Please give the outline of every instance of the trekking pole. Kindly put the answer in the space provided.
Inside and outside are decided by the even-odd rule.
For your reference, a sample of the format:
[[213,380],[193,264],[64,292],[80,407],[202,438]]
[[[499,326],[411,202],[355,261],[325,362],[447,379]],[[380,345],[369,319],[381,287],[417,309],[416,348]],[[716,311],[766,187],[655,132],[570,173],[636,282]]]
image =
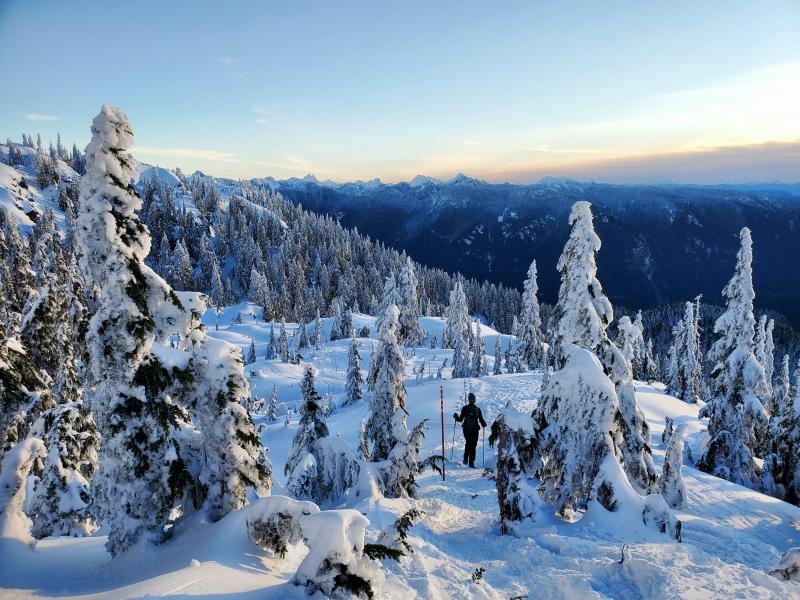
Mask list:
[[482,430],[482,467],[485,468],[485,427],[483,427]]
[[451,447],[451,461],[453,460],[454,450],[455,441],[456,429],[456,420],[454,417],[453,433],[453,437]]
[[443,386],[440,386],[440,406],[441,422],[442,444],[442,476],[444,482],[445,480],[445,428],[444,423],[443,400]]

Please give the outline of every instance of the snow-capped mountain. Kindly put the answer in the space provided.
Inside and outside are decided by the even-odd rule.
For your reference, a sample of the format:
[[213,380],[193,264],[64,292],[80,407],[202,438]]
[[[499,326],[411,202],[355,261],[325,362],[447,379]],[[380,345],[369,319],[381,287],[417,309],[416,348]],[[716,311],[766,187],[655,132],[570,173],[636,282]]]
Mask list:
[[756,305],[781,311],[796,323],[800,322],[800,277],[787,271],[786,257],[800,254],[800,201],[792,194],[795,187],[783,184],[754,184],[747,186],[627,186],[580,182],[549,177],[534,185],[492,184],[460,174],[445,182],[419,176],[408,183],[386,184],[345,183],[328,185],[305,180],[259,181],[305,208],[335,216],[341,223],[406,252],[424,264],[511,286],[520,286],[532,258],[539,260],[542,300],[554,302],[559,280],[555,267],[568,226],[567,213],[576,200],[591,201],[603,247],[597,258],[605,286],[613,302],[635,308],[688,299],[702,293],[709,302],[717,302],[737,249],[737,232],[745,224],[753,230]]

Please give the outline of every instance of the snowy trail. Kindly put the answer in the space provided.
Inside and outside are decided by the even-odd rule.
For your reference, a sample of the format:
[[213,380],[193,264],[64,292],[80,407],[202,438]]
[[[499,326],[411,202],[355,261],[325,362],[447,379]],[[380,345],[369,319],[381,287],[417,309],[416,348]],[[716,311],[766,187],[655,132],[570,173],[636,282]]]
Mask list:
[[[567,525],[543,509],[512,536],[499,536],[495,484],[481,472],[459,465],[464,439],[458,428],[453,461],[447,461],[447,480],[428,468],[420,476],[416,500],[369,500],[355,506],[370,518],[373,535],[412,505],[425,512],[408,535],[415,553],[398,563],[387,562],[383,598],[496,599],[513,597],[578,599],[591,598],[800,598],[800,584],[781,582],[765,574],[787,548],[800,545],[800,509],[684,466],[689,508],[678,515],[683,522],[683,543],[677,544],[627,531],[615,532],[587,521]],[[170,543],[137,555],[138,549],[111,562],[103,547],[103,538],[43,540],[34,550],[0,544],[0,598],[140,598],[146,596],[240,600],[260,598],[306,598],[305,591],[288,583],[307,550],[298,543],[281,562],[254,546],[246,536],[243,516],[237,511],[214,525],[195,520],[183,523]],[[441,455],[440,385],[444,392],[446,456],[450,457],[453,428],[452,413],[462,406],[465,380],[445,379],[416,383],[411,369],[425,360],[433,374],[450,351],[420,348],[406,360],[409,425],[429,419],[422,456]],[[508,401],[527,414],[538,400],[541,378],[537,372],[466,380],[489,423]],[[664,456],[660,438],[665,415],[686,424],[691,447],[705,428],[697,418],[697,408],[665,395],[660,387],[641,385],[636,394],[651,426],[651,444],[658,469]],[[293,404],[300,399],[299,378],[303,367],[261,360],[247,367],[253,389],[267,398],[275,383],[282,403]],[[307,357],[318,369],[318,389],[339,401],[344,390],[347,341],[328,343]],[[296,427],[296,417],[290,425],[267,422],[263,437],[270,450],[275,482],[273,493],[283,493],[283,467]],[[359,424],[367,409],[366,398],[358,405],[335,410],[328,420],[331,434],[340,434],[349,444],[357,443]],[[253,334],[257,346],[269,338],[268,326],[249,322],[241,345]],[[230,312],[221,316],[220,338],[238,335]],[[371,341],[362,340],[362,368],[368,365]],[[494,451],[486,443],[486,465],[494,466]],[[486,571],[477,583],[471,577],[480,566]],[[427,328],[435,330],[437,320],[427,319]],[[624,544],[629,547],[620,563]]]

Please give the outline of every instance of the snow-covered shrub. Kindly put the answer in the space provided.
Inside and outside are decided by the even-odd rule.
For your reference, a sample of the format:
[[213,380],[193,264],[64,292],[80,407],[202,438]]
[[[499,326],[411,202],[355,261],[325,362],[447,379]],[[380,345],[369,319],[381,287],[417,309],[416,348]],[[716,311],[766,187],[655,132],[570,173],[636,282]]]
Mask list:
[[781,559],[777,565],[769,571],[769,574],[779,579],[787,581],[796,581],[800,582],[800,547],[794,547],[789,549],[783,554]]
[[[421,464],[419,458],[420,447],[424,438],[427,420],[423,420],[409,432],[406,432],[405,439],[399,440],[392,449],[387,460],[383,461],[380,468],[381,477],[380,486],[385,497],[392,498],[397,498],[413,496],[416,486],[416,476],[421,472]],[[404,429],[395,427],[399,435]]]
[[490,446],[497,442],[496,488],[499,508],[500,533],[505,536],[509,531],[510,522],[520,521],[533,515],[538,496],[535,489],[529,486],[517,451],[516,431],[506,421],[505,410],[516,412],[510,407],[506,407],[492,424],[492,434],[490,438]]
[[37,538],[66,535],[71,536],[90,535],[95,528],[90,515],[90,480],[96,468],[98,437],[90,412],[79,401],[59,405],[45,413],[32,428],[31,435],[40,439],[45,443],[47,453],[40,478],[36,484],[29,512],[33,522],[32,534]]
[[203,457],[198,479],[203,487],[206,507],[212,520],[217,520],[229,512],[245,505],[248,488],[252,488],[261,496],[269,494],[272,479],[271,466],[249,415],[242,404],[249,396],[247,381],[242,370],[242,360],[238,347],[223,341],[206,338],[195,352],[194,369],[197,374],[194,378],[192,412],[199,430],[202,449],[197,449],[196,454]]
[[[672,540],[680,541],[682,524],[671,511],[661,494],[651,494],[643,497],[632,487],[621,465],[613,456],[608,454],[600,466],[596,477],[593,501],[590,503],[587,515],[591,514],[600,507],[606,511],[618,514],[620,523],[641,521],[646,528],[669,536]],[[601,518],[595,512],[594,517]]]
[[359,462],[348,444],[341,437],[329,436],[317,440],[313,450],[316,460],[317,481],[312,497],[317,503],[330,502],[335,502],[343,496],[349,488],[357,483],[359,468]]
[[380,594],[384,579],[379,563],[364,554],[364,538],[368,520],[358,511],[345,509],[325,511],[302,517],[300,521],[304,543],[309,547],[309,553],[301,563],[293,579],[294,584],[307,587],[310,593],[321,592],[325,597],[336,599],[365,598],[372,599]]
[[668,439],[662,470],[658,483],[659,492],[664,498],[669,506],[676,509],[685,509],[687,505],[687,496],[686,487],[681,474],[681,468],[683,460],[685,425],[678,425]]
[[273,496],[260,499],[246,508],[246,520],[249,537],[256,545],[282,558],[284,557],[290,544],[294,544],[301,540],[302,533],[300,527],[300,521],[301,517],[320,512],[318,507],[315,503],[304,501],[299,501],[283,496]]
[[36,438],[29,438],[19,443],[4,455],[0,471],[0,538],[10,538],[19,540],[25,543],[32,543],[31,530],[31,521],[23,509],[25,503],[27,488],[26,483],[28,475],[34,470],[40,470],[42,461],[46,458],[46,448],[42,441]]
[[619,404],[613,384],[605,374],[597,357],[587,350],[569,343],[561,349],[567,359],[562,369],[553,373],[534,413],[534,444],[538,476],[540,480],[542,498],[554,506],[557,512],[569,519],[575,511],[585,509],[595,488],[595,479],[601,464],[609,456],[618,461],[616,449],[622,441],[619,429]]
[[[366,549],[367,553],[370,553],[370,547],[374,548],[377,545],[381,545],[397,551],[404,556],[411,554],[413,550],[407,540],[408,536],[408,532],[413,525],[415,520],[424,514],[423,511],[412,508],[399,517],[393,524],[383,530],[377,540],[377,544],[369,545]],[[381,558],[372,555],[370,554],[373,558]]]

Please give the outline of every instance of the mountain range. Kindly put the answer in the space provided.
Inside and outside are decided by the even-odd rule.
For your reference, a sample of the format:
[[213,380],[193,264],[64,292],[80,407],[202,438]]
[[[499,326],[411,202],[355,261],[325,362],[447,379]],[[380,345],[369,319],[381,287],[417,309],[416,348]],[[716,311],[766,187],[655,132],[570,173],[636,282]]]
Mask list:
[[329,214],[345,225],[402,250],[421,263],[520,288],[531,260],[537,259],[542,300],[555,302],[560,278],[555,266],[569,231],[568,216],[572,203],[586,199],[592,204],[597,231],[604,245],[598,256],[598,275],[613,302],[635,309],[702,296],[709,302],[721,303],[721,290],[731,275],[738,246],[738,230],[747,225],[753,232],[756,306],[782,311],[795,324],[800,323],[800,231],[800,185],[777,182],[714,186],[664,185],[616,185],[551,178],[530,185],[494,184],[460,174],[446,182],[419,175],[409,182],[387,184],[376,180],[341,183],[321,181],[312,176],[282,180],[269,178],[252,180],[311,210]]

